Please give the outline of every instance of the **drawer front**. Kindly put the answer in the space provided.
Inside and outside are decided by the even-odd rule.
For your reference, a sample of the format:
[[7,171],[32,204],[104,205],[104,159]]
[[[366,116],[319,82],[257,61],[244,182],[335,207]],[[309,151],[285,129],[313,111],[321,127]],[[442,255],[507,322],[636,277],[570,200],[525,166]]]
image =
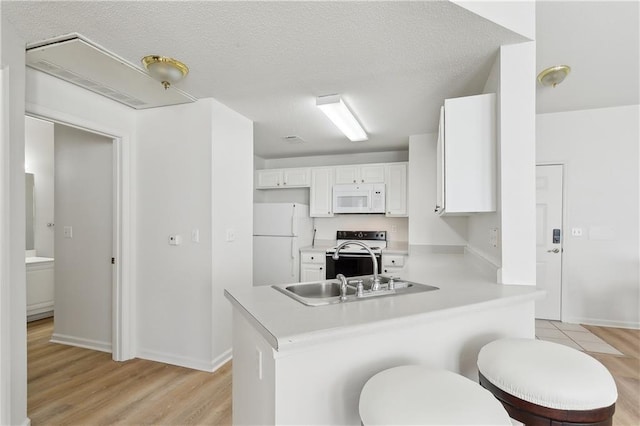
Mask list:
[[304,253],[304,251],[301,255],[301,262],[303,263],[307,263],[324,264],[325,262],[325,258],[326,254],[323,252],[316,252]]
[[404,265],[404,256],[400,255],[387,255],[382,258],[383,262],[383,266],[388,267],[403,267]]

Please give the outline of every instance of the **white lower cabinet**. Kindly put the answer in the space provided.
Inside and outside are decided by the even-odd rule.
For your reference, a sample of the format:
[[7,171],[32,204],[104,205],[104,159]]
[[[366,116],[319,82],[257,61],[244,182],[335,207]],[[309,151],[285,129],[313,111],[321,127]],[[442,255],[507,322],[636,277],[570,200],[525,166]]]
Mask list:
[[406,256],[402,255],[390,255],[382,254],[382,272],[383,274],[395,277],[401,277],[402,272],[404,271]]
[[26,285],[27,317],[32,316],[36,316],[43,317],[45,313],[52,313],[54,309],[54,264],[53,259],[50,260],[30,263],[26,263]]
[[326,279],[326,257],[324,252],[312,251],[301,251],[300,280],[301,282],[314,281],[321,281]]

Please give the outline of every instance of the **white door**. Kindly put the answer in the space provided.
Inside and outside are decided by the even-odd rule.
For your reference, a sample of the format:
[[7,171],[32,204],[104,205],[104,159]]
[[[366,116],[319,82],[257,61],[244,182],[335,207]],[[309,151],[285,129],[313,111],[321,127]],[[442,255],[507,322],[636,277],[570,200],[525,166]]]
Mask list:
[[563,165],[538,165],[536,169],[536,209],[537,224],[536,228],[537,254],[536,261],[537,287],[546,291],[547,295],[544,299],[538,300],[535,308],[536,318],[555,320],[561,320],[561,279],[562,249],[564,236],[562,228],[562,204],[563,199],[562,190]]

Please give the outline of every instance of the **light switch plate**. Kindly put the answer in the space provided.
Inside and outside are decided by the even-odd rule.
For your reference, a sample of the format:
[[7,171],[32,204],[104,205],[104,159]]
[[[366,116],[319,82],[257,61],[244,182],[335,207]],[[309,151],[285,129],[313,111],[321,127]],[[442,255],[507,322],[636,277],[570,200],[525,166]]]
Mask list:
[[226,240],[227,242],[231,242],[235,240],[235,230],[230,228],[226,230]]
[[170,235],[168,239],[169,246],[170,245],[178,246],[182,243],[182,239],[180,235]]

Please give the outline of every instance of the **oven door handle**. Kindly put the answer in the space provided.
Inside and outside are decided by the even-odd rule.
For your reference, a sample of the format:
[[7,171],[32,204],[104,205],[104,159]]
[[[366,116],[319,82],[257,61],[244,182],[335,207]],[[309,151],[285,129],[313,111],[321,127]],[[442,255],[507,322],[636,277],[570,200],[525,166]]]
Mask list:
[[[372,257],[368,254],[340,254],[339,256],[340,258],[344,257],[349,258],[370,258]],[[326,257],[332,257],[333,253],[328,253],[327,252]],[[380,258],[381,256],[382,255],[376,254],[375,255],[376,258]]]

